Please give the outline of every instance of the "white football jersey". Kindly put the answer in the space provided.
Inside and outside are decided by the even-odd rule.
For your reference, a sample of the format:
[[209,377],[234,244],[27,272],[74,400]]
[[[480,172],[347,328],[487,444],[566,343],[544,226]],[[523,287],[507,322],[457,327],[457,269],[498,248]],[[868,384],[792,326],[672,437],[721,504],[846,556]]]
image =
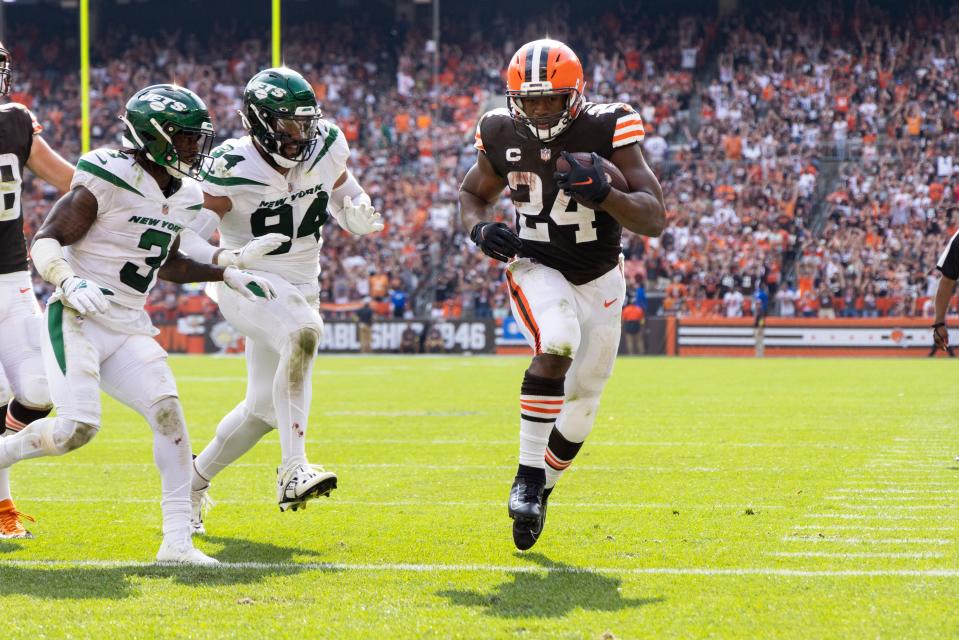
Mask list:
[[202,185],[203,191],[212,196],[224,196],[230,199],[233,208],[219,221],[220,246],[227,249],[239,249],[252,239],[270,233],[281,233],[292,239],[270,254],[246,265],[250,269],[276,273],[294,285],[316,282],[319,272],[319,254],[322,244],[321,227],[328,219],[327,205],[335,182],[345,172],[350,150],[342,132],[330,122],[323,120],[320,127],[320,136],[310,157],[282,175],[261,156],[250,136],[228,140],[214,150],[215,163]]
[[122,318],[124,309],[142,312],[149,292],[155,284],[158,271],[166,259],[170,248],[182,229],[190,224],[202,209],[203,193],[196,180],[182,177],[182,185],[169,199],[164,196],[155,179],[144,170],[129,153],[104,148],[87,153],[78,162],[71,187],[84,186],[96,197],[98,204],[97,218],[85,236],[75,243],[64,248],[65,258],[77,276],[90,280],[110,292],[106,298],[120,307],[114,315]]

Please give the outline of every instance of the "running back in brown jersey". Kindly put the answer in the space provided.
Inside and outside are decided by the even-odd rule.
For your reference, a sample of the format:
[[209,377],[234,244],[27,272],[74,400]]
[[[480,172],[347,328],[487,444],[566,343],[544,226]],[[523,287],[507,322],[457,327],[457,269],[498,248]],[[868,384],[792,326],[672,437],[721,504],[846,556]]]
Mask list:
[[517,125],[507,109],[496,109],[486,113],[478,123],[475,147],[484,153],[496,172],[507,181],[516,211],[516,229],[523,243],[519,256],[534,259],[561,272],[572,284],[579,285],[596,279],[617,265],[621,249],[622,226],[603,210],[594,211],[582,206],[559,189],[553,176],[561,152],[594,152],[607,160],[618,147],[640,142],[644,135],[641,117],[632,107],[623,103],[586,103],[582,113],[557,137],[549,142],[542,142],[531,135],[527,129]]
[[10,103],[0,106],[0,274],[28,270],[27,257],[23,226],[21,195],[23,183],[24,170],[32,148],[33,139],[42,129],[31,112],[23,105],[16,103]]

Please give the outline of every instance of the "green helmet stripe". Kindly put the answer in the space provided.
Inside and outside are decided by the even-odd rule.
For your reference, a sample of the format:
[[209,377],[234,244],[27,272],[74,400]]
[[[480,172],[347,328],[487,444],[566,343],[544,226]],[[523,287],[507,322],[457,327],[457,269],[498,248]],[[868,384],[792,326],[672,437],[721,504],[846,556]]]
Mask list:
[[310,168],[311,171],[321,159],[326,155],[334,141],[335,141],[339,133],[339,129],[335,126],[331,126],[330,131],[325,139],[323,147],[320,150]]
[[142,193],[123,180],[123,179],[97,165],[91,163],[82,159],[78,163],[76,168],[81,171],[85,171],[98,177],[114,185],[127,190],[140,196],[145,197]]

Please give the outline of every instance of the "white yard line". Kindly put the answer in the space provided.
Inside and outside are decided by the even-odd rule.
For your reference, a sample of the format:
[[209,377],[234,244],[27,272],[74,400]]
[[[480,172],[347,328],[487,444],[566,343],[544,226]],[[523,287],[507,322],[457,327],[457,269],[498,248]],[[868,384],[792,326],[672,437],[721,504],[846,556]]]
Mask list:
[[[549,502],[559,508],[639,510],[644,509],[728,509],[743,510],[786,509],[784,505],[746,504],[688,504],[680,502],[672,503],[630,503],[552,502]],[[319,503],[325,506],[353,505],[391,507],[416,507],[423,508],[435,506],[451,506],[505,508],[505,501],[438,501],[427,498],[405,501],[381,501],[347,500],[332,498],[329,502],[323,501]],[[118,498],[86,497],[73,495],[61,497],[33,497],[18,495],[16,501],[22,505],[30,502],[65,503],[84,503],[159,504],[159,498],[134,498],[126,497]],[[251,499],[219,499],[214,497],[215,504],[232,504],[251,505]]]
[[839,513],[835,514],[811,514],[805,517],[816,519],[866,520],[947,520],[955,520],[954,516],[927,516],[913,515],[891,514],[854,514]]
[[0,560],[0,568],[58,568],[69,567],[99,569],[130,569],[157,568],[186,571],[242,570],[292,572],[307,570],[338,572],[391,572],[424,573],[457,572],[523,574],[590,574],[635,575],[714,576],[766,576],[807,578],[852,577],[930,577],[959,578],[959,569],[946,568],[874,570],[814,570],[767,567],[726,568],[714,567],[658,567],[636,568],[554,566],[550,567],[523,565],[464,564],[352,563],[241,562],[225,563],[212,567],[164,566],[149,562],[104,560]]
[[911,481],[889,480],[847,480],[846,483],[852,485],[864,485],[870,488],[875,488],[876,486],[909,487],[956,487],[957,481]]
[[862,544],[868,545],[879,544],[899,545],[916,544],[941,545],[952,544],[954,540],[935,538],[896,538],[892,539],[884,538],[852,538],[828,536],[783,536],[782,542],[819,543]]
[[[859,501],[883,503],[891,507],[899,505],[899,503],[906,503],[918,501],[923,501],[927,502],[932,499],[937,499],[936,497],[926,493],[918,495],[888,495],[884,496],[848,495],[843,495],[825,496],[824,499],[829,500],[848,501],[854,499]],[[863,507],[868,507],[874,505],[859,505]]]
[[902,553],[896,552],[853,552],[849,553],[835,552],[767,552],[762,555],[777,557],[827,558],[848,558],[852,559],[873,558],[903,558],[918,559],[939,558],[946,556],[942,553],[920,552],[912,553],[906,552]]
[[[458,438],[330,438],[323,426],[319,425],[317,429],[316,441],[325,445],[347,445],[406,444],[418,446],[437,446],[458,445],[481,446],[516,446],[518,439],[489,440]],[[839,450],[851,448],[818,443],[798,444],[714,442],[626,441],[590,440],[590,446],[630,447],[667,447],[671,448],[694,447],[730,447],[749,448],[772,447],[803,447],[833,449]],[[118,444],[152,444],[149,435],[146,431],[143,438],[103,437],[96,442]],[[388,415],[464,415],[465,412],[450,411],[444,411],[415,413],[411,412],[393,412]],[[263,444],[279,444],[279,439],[270,437],[258,441]],[[332,412],[328,415],[342,416],[344,412]],[[813,470],[818,467],[799,467],[798,469]],[[790,471],[798,467],[787,467]],[[785,466],[777,470],[786,470]]]
[[[335,471],[352,468],[371,469],[448,470],[452,471],[473,470],[482,470],[499,471],[511,476],[515,471],[515,465],[502,465],[453,464],[445,465],[410,463],[355,463],[324,460],[324,466]],[[648,467],[624,465],[620,466],[614,465],[605,466],[595,465],[573,466],[569,471],[632,472],[663,473],[683,472],[708,473],[718,473],[724,470],[708,467]],[[154,469],[155,465],[151,463],[105,462],[96,463],[78,462],[65,462],[59,461],[49,461],[27,462],[23,468],[38,467],[65,469],[71,466],[104,468],[119,467]],[[263,463],[232,463],[229,468],[260,468],[266,470],[275,470],[275,465],[265,462]],[[742,469],[736,470],[730,469],[729,472],[738,472]]]
[[919,505],[903,504],[899,505],[895,504],[871,504],[865,505],[848,503],[836,506],[846,509],[859,510],[878,509],[901,510],[938,510],[949,511],[953,509],[955,505],[943,504],[930,505],[930,504]]
[[842,525],[822,524],[820,525],[797,525],[792,528],[796,530],[821,530],[876,531],[893,532],[926,531],[953,532],[957,530],[956,527],[927,527],[923,526],[905,527],[890,527],[863,525]]
[[906,489],[884,488],[866,488],[860,489],[841,488],[832,490],[838,493],[861,495],[873,494],[892,495],[906,494],[913,495],[952,495],[959,494],[959,489]]

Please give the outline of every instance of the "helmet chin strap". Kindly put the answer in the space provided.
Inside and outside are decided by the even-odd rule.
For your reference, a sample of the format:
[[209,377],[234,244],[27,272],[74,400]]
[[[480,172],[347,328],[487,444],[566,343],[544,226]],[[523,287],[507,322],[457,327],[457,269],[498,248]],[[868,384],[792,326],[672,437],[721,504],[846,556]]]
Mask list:
[[252,134],[251,137],[255,145],[260,151],[268,154],[276,164],[284,168],[293,168],[300,164],[300,161],[291,160],[281,155],[266,150],[260,142]]
[[164,168],[170,176],[174,178],[193,177],[190,171],[193,165],[186,165],[178,160],[172,165],[165,165]]
[[291,168],[295,167],[300,163],[299,161],[291,160],[282,155],[273,153],[269,153],[272,159],[280,166],[286,168]]

